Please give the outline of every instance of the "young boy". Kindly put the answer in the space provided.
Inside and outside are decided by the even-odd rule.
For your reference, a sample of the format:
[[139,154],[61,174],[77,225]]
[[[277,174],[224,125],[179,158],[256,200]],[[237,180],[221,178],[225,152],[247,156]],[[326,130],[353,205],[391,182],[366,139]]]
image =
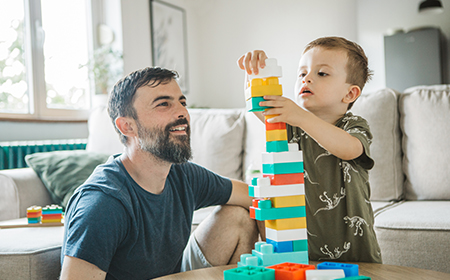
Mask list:
[[[270,118],[267,122],[284,122],[288,124],[288,137],[291,142],[297,142],[303,153],[305,182],[309,254],[311,260],[327,260],[381,263],[381,254],[374,230],[374,218],[370,200],[370,188],[368,178],[368,172],[375,163],[370,156],[369,147],[372,137],[366,120],[347,111],[351,108],[356,99],[360,96],[362,88],[371,76],[366,55],[359,45],[340,37],[326,37],[315,40],[307,45],[300,60],[295,92],[298,105],[288,98],[277,96],[264,96],[265,101],[259,105],[272,107],[262,113],[256,113],[263,122],[265,116],[278,115]],[[242,56],[238,61],[238,66],[249,74],[258,73],[258,67],[264,68],[267,55],[262,51],[253,51]]]

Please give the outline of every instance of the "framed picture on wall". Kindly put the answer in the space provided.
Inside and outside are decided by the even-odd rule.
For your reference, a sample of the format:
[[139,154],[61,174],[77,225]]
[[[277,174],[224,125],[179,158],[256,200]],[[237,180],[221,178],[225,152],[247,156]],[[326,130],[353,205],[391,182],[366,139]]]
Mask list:
[[187,94],[189,90],[188,79],[188,70],[186,24],[186,19],[185,10],[181,8],[165,2],[157,0],[150,0],[151,29],[152,43],[152,55],[153,65],[177,71],[180,75],[179,84],[183,94]]

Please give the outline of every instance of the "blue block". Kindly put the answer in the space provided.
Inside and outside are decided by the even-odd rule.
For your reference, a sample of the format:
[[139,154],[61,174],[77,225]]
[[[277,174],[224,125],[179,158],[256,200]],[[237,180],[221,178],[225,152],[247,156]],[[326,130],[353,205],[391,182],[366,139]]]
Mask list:
[[355,264],[339,263],[329,262],[325,262],[317,265],[317,269],[343,269],[346,277],[357,276],[359,275],[359,266]]
[[240,267],[224,271],[224,280],[275,280],[275,270],[262,267],[248,266],[242,266],[244,267]]
[[266,142],[266,152],[285,152],[289,151],[288,145],[288,141],[286,140],[282,140],[284,141],[272,141]]
[[246,101],[246,107],[247,111],[252,112],[261,111],[265,111],[263,110],[268,109],[271,107],[261,106],[259,104],[260,102],[265,101],[263,97],[253,97]]
[[277,241],[271,240],[266,238],[266,242],[269,244],[272,244],[274,248],[274,252],[278,253],[287,252],[293,252],[293,241]]
[[304,173],[303,162],[289,162],[287,163],[263,164],[262,166],[262,170],[263,174],[285,174],[300,173]]

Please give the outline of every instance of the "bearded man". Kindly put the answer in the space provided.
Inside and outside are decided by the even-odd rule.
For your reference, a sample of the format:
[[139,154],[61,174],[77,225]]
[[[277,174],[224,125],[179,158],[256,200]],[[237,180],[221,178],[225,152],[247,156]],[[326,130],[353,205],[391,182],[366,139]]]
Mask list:
[[[61,257],[62,266],[61,279],[148,279],[191,269],[236,263],[242,253],[249,253],[258,236],[258,230],[255,222],[249,218],[248,209],[252,201],[247,192],[247,185],[243,182],[227,179],[189,161],[191,157],[189,115],[186,106],[186,99],[177,83],[178,73],[165,69],[148,67],[131,73],[117,83],[112,91],[108,104],[109,114],[124,147],[123,154],[111,156],[105,164],[99,166],[85,183],[79,187],[69,201],[66,212],[65,233]],[[212,205],[223,205],[200,224],[191,235],[192,211]]]

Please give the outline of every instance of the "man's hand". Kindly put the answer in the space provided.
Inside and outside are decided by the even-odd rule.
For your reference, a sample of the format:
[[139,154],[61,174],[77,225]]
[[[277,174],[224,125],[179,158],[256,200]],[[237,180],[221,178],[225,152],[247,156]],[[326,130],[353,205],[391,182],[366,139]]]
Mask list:
[[81,259],[73,257],[65,256],[64,257],[63,263],[60,280],[72,280],[72,279],[76,280],[81,279],[79,280],[86,279],[106,279],[106,273],[100,269],[95,265]]

